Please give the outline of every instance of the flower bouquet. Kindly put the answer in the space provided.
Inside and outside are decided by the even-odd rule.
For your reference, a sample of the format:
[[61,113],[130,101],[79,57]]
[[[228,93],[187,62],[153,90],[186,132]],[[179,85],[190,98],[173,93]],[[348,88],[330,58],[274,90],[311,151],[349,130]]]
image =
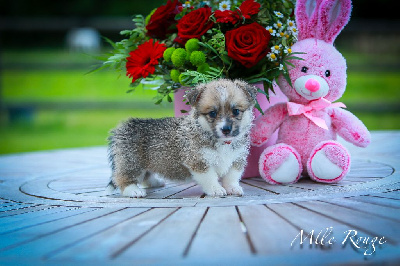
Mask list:
[[135,27],[131,30],[124,30],[120,33],[127,38],[115,43],[109,40],[114,49],[104,60],[101,68],[109,67],[122,72],[132,79],[132,90],[141,83],[147,83],[151,81],[158,85],[157,89],[156,104],[160,104],[165,99],[172,103],[171,94],[183,86],[193,86],[197,84],[219,78],[241,79],[251,83],[263,83],[263,88],[258,91],[268,97],[269,89],[273,90],[273,81],[282,73],[290,83],[287,68],[293,65],[287,60],[300,59],[291,52],[291,47],[296,40],[297,30],[293,17],[294,3],[290,0],[266,0],[257,2],[253,0],[237,1],[205,1],[197,0],[181,2],[177,0],[168,0],[166,4],[154,10],[146,17],[137,14],[133,20]]

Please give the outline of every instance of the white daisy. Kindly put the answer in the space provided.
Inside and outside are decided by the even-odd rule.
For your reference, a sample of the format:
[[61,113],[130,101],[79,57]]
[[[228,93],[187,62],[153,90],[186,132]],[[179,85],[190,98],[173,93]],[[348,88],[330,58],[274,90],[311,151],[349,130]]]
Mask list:
[[292,35],[296,37],[298,34],[298,29],[296,27],[292,27],[288,29],[290,30],[288,31],[290,31]]
[[274,61],[278,60],[277,59],[277,55],[276,57],[275,53],[271,52],[267,54],[268,59],[273,62]]
[[191,7],[191,5],[190,1],[185,1],[184,5],[183,3],[182,6],[183,8],[187,8]]
[[281,44],[277,45],[271,47],[271,52],[277,54],[279,54],[280,51],[282,46]]
[[276,21],[278,22],[274,24],[274,27],[278,29],[278,30],[282,29],[283,25],[281,21]]
[[278,11],[274,11],[275,15],[280,18],[283,18],[283,14],[282,13]]
[[287,20],[287,24],[289,28],[294,27],[296,26],[294,21],[292,20]]
[[280,32],[276,35],[282,38],[286,37],[287,33],[286,35],[286,32],[282,31]]
[[274,29],[270,26],[269,26],[265,28],[267,29],[265,30],[268,30],[271,36],[276,36],[276,30]]
[[285,47],[284,52],[286,54],[291,54],[292,53],[292,49],[289,47]]
[[280,64],[279,66],[279,70],[282,70],[280,71],[284,70],[284,68],[283,64]]
[[223,11],[228,10],[230,10],[231,6],[230,1],[222,1],[219,5],[219,10]]

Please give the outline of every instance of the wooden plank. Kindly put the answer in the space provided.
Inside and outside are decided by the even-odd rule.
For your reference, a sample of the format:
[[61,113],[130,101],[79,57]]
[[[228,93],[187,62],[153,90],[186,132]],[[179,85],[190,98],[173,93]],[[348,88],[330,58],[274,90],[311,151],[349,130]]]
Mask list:
[[[362,259],[362,254],[360,257],[347,241],[345,245],[341,244],[345,239],[348,230],[357,229],[359,235],[374,237],[374,234],[369,234],[365,231],[361,230],[357,228],[351,227],[344,223],[321,214],[317,212],[305,209],[299,204],[285,203],[287,204],[270,204],[266,206],[290,223],[298,229],[297,233],[285,239],[287,245],[291,246],[291,253],[308,253],[309,255],[314,257],[319,256],[327,252],[335,252],[343,256],[354,255],[354,257]],[[303,245],[300,244],[301,230],[304,232]],[[305,237],[313,231],[313,236],[306,239]],[[328,242],[332,239],[331,244]],[[324,241],[322,239],[325,234]],[[384,256],[384,254],[380,254],[380,256]],[[361,251],[364,252],[365,248]]]
[[375,193],[371,194],[371,196],[378,197],[387,198],[389,199],[400,200],[400,195],[390,192],[385,192],[387,193]]
[[205,213],[206,208],[200,208],[189,207],[185,208],[181,208],[143,237],[140,239],[117,258],[122,260],[145,259],[159,260],[159,262],[163,262],[163,259],[175,259],[182,258],[199,224]]
[[272,196],[277,194],[269,190],[267,190],[264,188],[264,184],[260,185],[256,183],[255,185],[250,183],[245,180],[246,181],[241,181],[240,185],[242,186],[244,194],[244,197],[249,196]]
[[181,199],[188,198],[199,198],[204,195],[204,193],[202,189],[199,185],[192,185],[194,186],[189,187],[186,189],[170,196],[166,197],[167,198]]
[[72,209],[68,209],[62,212],[58,211],[59,212],[49,214],[45,216],[33,217],[25,217],[25,219],[21,221],[8,223],[9,224],[2,224],[0,227],[0,235],[3,235],[20,230],[48,223],[63,219],[86,212],[92,211],[95,209],[83,208],[76,208]]
[[2,251],[10,249],[29,243],[33,241],[55,233],[75,226],[86,222],[92,220],[94,220],[107,215],[113,212],[121,210],[121,208],[104,208],[100,209],[97,209],[91,212],[84,213],[74,216],[65,218],[60,221],[56,221],[30,228],[28,228],[9,234],[7,238],[4,241],[0,242],[0,251]]
[[1,208],[0,211],[1,214],[11,211],[24,209],[32,207],[37,206],[36,204],[15,204],[7,206]]
[[271,185],[261,179],[246,179],[242,180],[242,183],[256,187],[262,189],[266,192],[272,194],[282,194],[293,193],[297,191],[301,191],[301,189],[294,188],[284,185]]
[[187,253],[187,258],[200,257],[206,257],[216,255],[223,257],[229,257],[241,255],[242,256],[249,256],[252,252],[249,244],[244,233],[242,225],[235,207],[211,207],[204,218]]
[[378,216],[400,222],[400,211],[398,211],[392,208],[383,206],[380,206],[368,203],[362,202],[353,201],[345,198],[340,198],[342,199],[331,199],[328,201],[322,201],[327,203],[332,204],[332,203],[338,205],[351,209],[366,213],[373,214],[374,216]]
[[[143,212],[143,209],[129,208],[124,210],[130,218],[115,224],[108,228],[104,228],[100,231],[90,237],[80,240],[76,240],[70,245],[72,239],[64,242],[64,246],[61,246],[51,252],[45,254],[47,258],[56,260],[63,259],[74,258],[74,260],[83,260],[90,259],[103,260],[120,256],[122,254],[144,235],[163,220],[177,210],[176,208],[158,208]],[[103,218],[101,222],[103,223]]]
[[361,230],[367,233],[371,236],[377,236],[379,237],[384,236],[386,240],[392,244],[398,244],[399,240],[400,232],[398,228],[399,223],[394,221],[375,216],[374,215],[351,209],[346,208],[339,206],[323,202],[316,201],[314,202],[300,202],[296,204],[315,211],[347,225],[352,229],[356,229]]
[[[130,209],[126,208],[126,209],[108,212],[101,216],[96,216],[83,221],[79,223],[45,235],[39,238],[35,238],[34,240],[4,251],[0,253],[2,256],[26,256],[34,258],[47,258],[47,254],[51,254],[56,251],[65,247],[65,246],[72,245],[86,238],[99,233],[124,221],[131,218],[139,213],[140,213],[147,209]],[[93,214],[94,212],[79,215],[82,216],[86,214]],[[69,219],[75,218],[73,217]]]
[[147,198],[156,199],[160,199],[167,198],[178,193],[187,189],[193,186],[197,183],[191,182],[190,183],[186,183],[180,184],[176,186],[172,186],[165,189],[159,190],[153,191],[155,192],[150,192],[147,196]]
[[352,197],[348,199],[357,201],[362,202],[373,204],[380,206],[384,206],[393,208],[398,209],[400,209],[400,201],[398,200],[377,197],[371,196],[367,195],[369,196],[362,196]]
[[298,229],[267,208],[263,205],[250,205],[248,206],[238,206],[239,212],[249,235],[249,238],[255,249],[256,254],[263,254],[268,255],[279,254],[283,254],[290,251],[290,240],[298,234]]
[[48,209],[44,209],[34,212],[29,212],[17,215],[6,217],[1,218],[0,221],[0,227],[27,220],[28,219],[35,219],[39,217],[45,217],[46,215],[50,215],[56,213],[62,212],[78,208],[78,207],[51,206],[50,205]]
[[0,213],[0,218],[6,218],[6,216],[8,220],[8,217],[19,215],[27,213],[35,212],[48,210],[49,209],[54,208],[53,206],[43,205],[33,205],[30,207],[22,208],[20,209],[12,210],[5,212]]

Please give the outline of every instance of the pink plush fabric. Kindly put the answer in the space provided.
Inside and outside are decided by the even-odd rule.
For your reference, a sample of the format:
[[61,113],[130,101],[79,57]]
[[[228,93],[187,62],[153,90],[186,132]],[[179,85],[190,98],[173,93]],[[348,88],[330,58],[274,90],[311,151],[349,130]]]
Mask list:
[[[347,150],[347,149],[343,147],[340,143],[333,141],[326,141],[320,143],[315,147],[311,153],[307,163],[307,168],[309,177],[314,180],[318,182],[329,183],[334,183],[338,182],[343,179],[350,169],[351,162],[350,155]],[[320,178],[316,176],[311,166],[311,164],[317,152],[321,152],[320,151],[324,152],[325,156],[333,163],[340,167],[342,171],[337,177],[329,180]]]
[[[315,100],[323,98],[331,102],[337,101],[345,91],[346,85],[346,62],[343,56],[336,50],[332,44],[334,40],[349,20],[351,9],[351,0],[298,0],[296,7],[296,19],[299,30],[299,41],[292,47],[292,51],[306,53],[297,55],[305,60],[291,60],[295,67],[289,70],[289,74],[293,88],[282,75],[278,79],[281,90],[292,103],[306,105]],[[336,140],[337,135],[358,146],[365,147],[370,143],[370,134],[361,121],[349,112],[340,108],[331,106],[320,110],[311,110],[308,116],[313,116],[324,120],[328,128],[327,130],[318,126],[303,114],[289,116],[286,104],[277,104],[265,111],[265,115],[257,119],[251,135],[252,139],[252,145],[261,146],[277,128],[279,132],[277,143],[284,143],[290,145],[300,155],[304,175],[314,172],[307,163],[311,155],[321,144],[327,141]],[[324,148],[324,152],[329,160],[344,170],[342,175],[331,182],[337,182],[344,177],[350,166],[350,156],[346,157],[346,150],[342,151],[336,143],[329,148]],[[267,156],[275,156],[275,153],[262,153],[266,158],[260,159],[260,162],[275,161]],[[314,180],[324,182],[316,176],[311,176]],[[312,89],[304,85],[313,83]],[[264,176],[272,173],[259,173]],[[260,164],[260,170],[264,169]]]
[[267,182],[271,184],[283,184],[273,179],[271,175],[283,164],[290,154],[293,154],[296,158],[299,164],[299,171],[296,177],[294,177],[292,182],[288,183],[294,183],[298,181],[301,176],[302,170],[302,166],[300,162],[300,156],[297,151],[290,146],[285,144],[278,144],[271,146],[264,150],[264,151],[260,157],[259,166],[259,170],[262,178]]

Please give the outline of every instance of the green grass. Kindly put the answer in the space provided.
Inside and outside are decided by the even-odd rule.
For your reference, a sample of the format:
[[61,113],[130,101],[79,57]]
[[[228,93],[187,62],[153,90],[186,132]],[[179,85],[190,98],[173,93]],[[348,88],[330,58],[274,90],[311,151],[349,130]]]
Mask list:
[[141,85],[131,93],[125,93],[130,89],[129,85],[130,81],[127,77],[121,76],[111,71],[103,71],[90,74],[85,74],[85,70],[3,70],[2,84],[4,101],[9,102],[24,102],[69,101],[73,102],[92,101],[121,101],[125,102],[136,101],[152,101],[152,98],[156,96],[156,91],[150,89],[144,89]]
[[[1,94],[3,102],[16,104],[49,102],[58,104],[62,103],[64,108],[70,104],[69,109],[42,109],[36,110],[33,120],[28,123],[11,123],[7,120],[5,112],[0,113],[0,154],[51,149],[105,145],[109,130],[114,127],[120,121],[130,116],[137,117],[154,117],[173,116],[172,105],[155,106],[153,98],[156,94],[154,90],[139,87],[135,92],[128,94],[130,80],[123,75],[119,75],[112,71],[102,71],[86,75],[95,61],[90,56],[70,53],[65,51],[44,49],[33,51],[6,51],[2,53]],[[346,92],[340,100],[349,105],[356,104],[360,106],[378,103],[383,104],[400,105],[400,69],[394,69],[390,72],[372,68],[367,71],[353,70],[348,69],[348,84]],[[354,111],[354,114],[362,120],[370,130],[395,129],[400,129],[400,113],[386,113],[360,112]],[[132,110],[77,110],[73,109],[75,102],[111,102],[117,106],[122,102],[124,106],[132,104]],[[345,53],[349,66],[373,66],[375,58],[369,55],[361,55],[354,53]],[[389,64],[398,64],[394,56],[382,55],[379,60]],[[80,68],[70,71],[71,66]]]
[[173,116],[173,109],[156,108],[148,110],[92,110],[88,111],[76,110],[60,110],[56,111],[48,110],[39,110],[31,123],[15,123],[0,127],[0,154],[9,153],[31,151],[54,149],[89,146],[106,145],[106,140],[109,131],[121,121],[125,120],[129,117],[140,117],[145,118],[149,117],[156,118],[167,116]]

